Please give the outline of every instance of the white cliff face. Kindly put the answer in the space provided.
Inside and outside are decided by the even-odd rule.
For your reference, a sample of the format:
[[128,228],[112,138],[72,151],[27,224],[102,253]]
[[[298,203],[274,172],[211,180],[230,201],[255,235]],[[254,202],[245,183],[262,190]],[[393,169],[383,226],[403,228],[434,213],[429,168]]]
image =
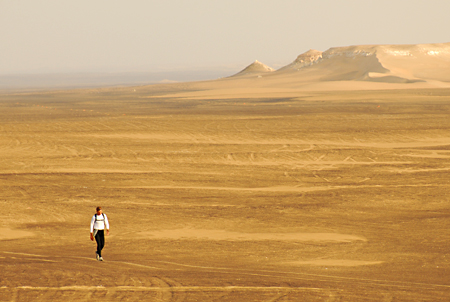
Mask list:
[[349,57],[370,56],[379,54],[388,55],[396,57],[409,57],[421,55],[430,55],[434,56],[439,55],[446,55],[450,54],[450,43],[446,43],[444,44],[430,44],[408,45],[369,45],[355,46],[331,48],[323,53],[323,59],[328,59],[337,56]]
[[433,44],[429,45],[418,45],[418,49],[423,53],[429,56],[444,56],[449,57],[450,55],[450,43],[446,43],[446,44],[447,45],[439,44],[435,46]]
[[302,64],[303,63],[307,64],[308,63],[313,63],[321,59],[322,57],[322,53],[323,52],[311,49],[310,50],[300,55],[296,58],[295,62]]
[[429,44],[407,45],[384,45],[378,46],[377,52],[381,54],[388,55],[396,57],[418,57],[423,55],[428,56],[450,56],[450,43],[443,43],[441,44]]
[[310,50],[298,56],[294,62],[279,70],[299,70],[303,68],[311,66],[336,57],[350,58],[361,57],[365,57],[374,56],[376,53],[376,49],[372,46],[370,46],[366,49],[359,47],[349,46],[351,47],[341,47],[331,48],[324,52],[319,51],[315,50]]
[[372,56],[376,54],[376,50],[371,47],[367,49],[363,49],[352,47],[343,47],[341,48],[331,48],[323,53],[323,59],[329,59],[335,57],[345,57],[350,58],[359,56],[363,57]]
[[450,55],[450,43],[444,43],[442,44],[430,44],[408,45],[367,45],[357,46],[339,47],[331,48],[322,53],[322,59],[328,59],[337,56],[345,57],[352,58],[350,57],[371,56],[381,54],[399,57],[406,57],[424,54],[433,56],[444,55]]
[[298,70],[304,67],[310,66],[319,62],[322,58],[322,52],[317,50],[310,49],[310,50],[298,56],[295,61],[288,65],[280,69],[281,70]]
[[389,55],[396,56],[413,56],[411,52],[407,51],[391,50],[386,50],[385,53]]

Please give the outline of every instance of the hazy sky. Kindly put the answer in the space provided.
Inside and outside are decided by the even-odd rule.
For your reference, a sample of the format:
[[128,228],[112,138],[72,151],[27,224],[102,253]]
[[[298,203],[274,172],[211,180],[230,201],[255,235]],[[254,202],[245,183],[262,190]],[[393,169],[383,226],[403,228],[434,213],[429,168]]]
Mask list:
[[410,44],[450,42],[450,0],[349,0],[345,1],[333,0],[286,0],[260,1],[246,0],[159,0],[0,0],[0,74],[74,72],[167,71],[209,69],[242,69],[256,59],[272,67],[277,68],[289,64],[300,54],[311,48],[323,51],[331,47],[361,44]]

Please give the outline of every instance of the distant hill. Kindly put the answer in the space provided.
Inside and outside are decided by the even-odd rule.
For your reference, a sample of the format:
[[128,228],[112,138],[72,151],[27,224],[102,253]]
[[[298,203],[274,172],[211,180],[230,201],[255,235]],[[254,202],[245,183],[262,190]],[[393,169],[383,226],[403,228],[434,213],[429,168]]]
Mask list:
[[236,75],[256,74],[267,77],[288,76],[288,74],[300,81],[316,82],[331,81],[363,81],[393,83],[437,82],[450,82],[450,43],[442,43],[438,44],[396,45],[367,45],[340,47],[331,48],[325,51],[310,50],[300,55],[290,64],[274,71],[265,65],[256,61]]
[[404,89],[450,89],[450,43],[438,44],[394,45],[361,45],[342,47],[334,47],[322,52],[312,49],[300,55],[291,63],[281,68],[275,70],[257,61],[251,64],[235,75],[216,80],[193,83],[188,83],[189,90],[175,92],[167,96],[191,99],[204,99],[208,100],[230,98],[240,99],[247,98],[298,98],[306,91],[357,91]]
[[274,69],[256,60],[254,62],[248,66],[238,73],[233,76],[237,76],[248,75],[250,74],[255,75],[261,74],[268,73],[275,71]]

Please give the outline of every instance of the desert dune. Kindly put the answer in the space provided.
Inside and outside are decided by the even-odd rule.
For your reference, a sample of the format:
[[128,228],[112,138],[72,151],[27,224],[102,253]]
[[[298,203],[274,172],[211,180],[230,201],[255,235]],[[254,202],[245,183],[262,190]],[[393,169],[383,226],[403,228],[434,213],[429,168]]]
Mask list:
[[[273,70],[258,62],[235,76],[211,81],[95,89],[1,92],[0,101],[0,301],[416,301],[445,301],[450,295],[449,215],[450,127],[449,46],[442,44],[391,46],[357,46],[333,48],[324,52],[311,50],[280,70]],[[95,259],[95,244],[89,240],[89,223],[96,206],[102,206],[111,223],[111,235],[106,237],[103,263]]]

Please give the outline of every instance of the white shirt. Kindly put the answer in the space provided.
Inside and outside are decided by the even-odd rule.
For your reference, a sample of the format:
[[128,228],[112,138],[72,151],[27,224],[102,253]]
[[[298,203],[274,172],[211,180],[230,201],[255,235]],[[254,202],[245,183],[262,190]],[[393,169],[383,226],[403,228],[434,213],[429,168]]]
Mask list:
[[[106,229],[110,230],[109,229],[109,223],[106,214],[102,214],[100,215],[95,214],[92,218],[91,220],[90,227],[90,231],[92,234],[94,229],[100,230],[104,230],[106,224]],[[96,215],[97,215],[97,219],[96,220]]]

